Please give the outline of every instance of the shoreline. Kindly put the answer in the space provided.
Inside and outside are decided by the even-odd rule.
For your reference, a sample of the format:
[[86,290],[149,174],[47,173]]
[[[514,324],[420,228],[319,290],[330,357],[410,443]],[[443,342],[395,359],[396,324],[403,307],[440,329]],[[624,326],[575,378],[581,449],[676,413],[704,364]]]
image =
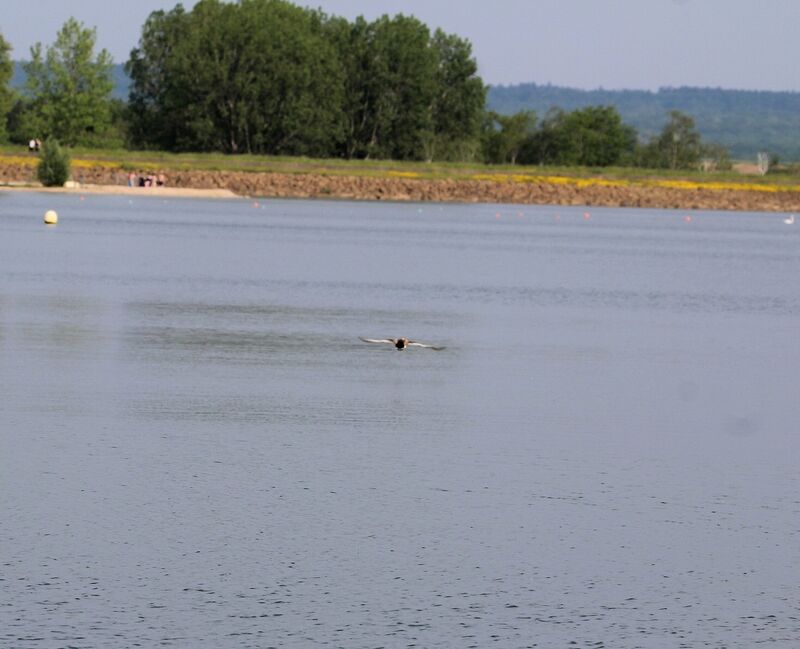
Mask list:
[[78,184],[72,186],[58,187],[47,187],[28,184],[0,184],[0,191],[7,192],[25,192],[77,194],[114,195],[126,195],[144,197],[214,198],[229,199],[240,199],[244,198],[227,189],[207,189],[172,187],[151,187],[147,188],[118,185]]
[[118,170],[95,166],[78,168],[72,172],[80,181],[69,187],[43,188],[33,180],[33,169],[24,166],[6,165],[0,172],[0,191],[21,191],[173,197],[242,199],[281,198],[503,204],[602,207],[622,207],[691,210],[772,212],[800,212],[800,187],[728,182],[697,182],[662,179],[636,180],[618,180],[599,177],[579,178],[525,174],[499,174],[458,178],[430,179],[396,175],[371,176],[306,173],[182,170],[162,169],[167,177],[167,185],[162,187],[128,187],[125,175]]

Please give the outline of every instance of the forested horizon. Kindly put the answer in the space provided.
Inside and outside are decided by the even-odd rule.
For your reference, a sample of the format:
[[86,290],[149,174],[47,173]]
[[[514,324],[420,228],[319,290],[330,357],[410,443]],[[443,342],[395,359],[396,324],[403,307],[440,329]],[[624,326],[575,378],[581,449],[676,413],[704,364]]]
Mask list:
[[524,83],[524,84],[490,86],[487,96],[488,109],[507,115],[530,109],[541,116],[554,107],[569,111],[596,105],[608,105],[616,108],[624,121],[634,127],[642,137],[649,137],[659,132],[665,112],[676,110],[691,115],[698,131],[703,138],[727,148],[734,159],[755,159],[757,152],[766,152],[785,161],[800,161],[800,92],[740,90],[705,87],[663,87],[656,91],[640,90],[609,90],[603,89],[585,90],[549,84]]
[[150,12],[127,62],[113,62],[107,51],[95,52],[97,31],[70,18],[50,43],[36,43],[28,61],[12,61],[10,48],[0,34],[0,124],[0,139],[24,144],[30,138],[54,138],[69,146],[369,159],[668,168],[728,168],[732,157],[752,160],[759,151],[783,162],[800,159],[800,93],[773,93],[702,88],[665,88],[655,92],[638,90],[588,91],[549,85],[486,86],[468,40],[430,27],[413,16],[385,15],[371,21],[333,16],[283,0],[202,0],[189,11],[177,3],[173,9]]
[[[692,115],[702,137],[726,147],[734,159],[754,159],[758,152],[768,152],[787,162],[800,160],[800,93],[789,91],[762,91],[688,86],[660,88],[656,91],[632,89],[581,89],[551,84],[531,83],[488,86],[487,108],[502,115],[510,115],[521,110],[531,110],[542,116],[555,107],[570,110],[599,105],[610,105],[616,107],[624,121],[635,128],[641,137],[650,137],[662,129],[666,112],[673,109]],[[115,63],[112,67],[113,88],[112,98],[127,102],[132,79],[125,73],[125,63]],[[18,91],[24,88],[26,76],[22,66],[24,61],[16,60],[10,86]],[[757,116],[752,113],[753,105],[757,110]]]

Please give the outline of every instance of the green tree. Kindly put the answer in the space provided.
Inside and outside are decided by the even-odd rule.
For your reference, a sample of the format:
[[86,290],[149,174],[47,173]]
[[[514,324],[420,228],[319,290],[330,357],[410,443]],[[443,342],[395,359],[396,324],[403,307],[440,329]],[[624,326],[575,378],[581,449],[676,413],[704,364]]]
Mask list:
[[14,92],[9,88],[9,83],[13,75],[13,63],[10,57],[11,48],[0,33],[0,141],[5,141],[7,137],[7,120],[14,101]]
[[367,34],[369,45],[363,75],[365,106],[367,110],[363,145],[367,157],[402,159],[421,159],[425,157],[424,142],[435,132],[431,108],[436,92],[436,55],[430,47],[430,33],[427,27],[416,18],[398,15],[392,18],[384,16],[371,24]]
[[468,41],[438,30],[432,35],[426,25],[413,17],[399,15],[392,17],[384,16],[370,23],[360,16],[352,24],[338,17],[327,21],[327,32],[339,55],[345,74],[345,89],[343,99],[344,136],[340,154],[349,158],[439,159],[458,160],[472,159],[479,150],[486,89],[477,72],[477,67]]
[[523,144],[519,161],[528,164],[546,164],[596,166],[608,166],[629,161],[635,149],[636,141],[636,133],[633,128],[624,124],[614,107],[592,106],[567,113],[561,110],[552,110],[542,122],[540,129]]
[[658,147],[662,162],[668,169],[682,169],[696,166],[699,161],[702,152],[700,135],[695,128],[695,124],[693,118],[678,111],[674,110],[669,113],[669,120],[658,138]]
[[436,89],[432,108],[434,136],[433,149],[429,152],[428,159],[467,160],[474,158],[480,146],[480,138],[487,88],[477,73],[477,63],[472,55],[471,43],[461,38],[437,30],[433,37],[432,46],[437,58]]
[[[708,143],[710,144],[703,143],[701,146],[701,168],[708,170],[731,170],[732,164],[730,153],[726,147],[718,144]],[[773,166],[772,160],[769,166]]]
[[342,89],[344,85],[344,74],[341,63],[324,30],[325,16],[319,12],[300,8],[281,0],[243,0],[237,31],[244,35],[251,24],[262,26],[251,37],[242,60],[240,85],[243,89],[250,124],[257,135],[255,141],[257,149],[271,153],[328,156],[342,137]]
[[526,140],[533,133],[536,122],[536,115],[531,111],[521,111],[509,117],[492,112],[486,114],[483,139],[484,158],[488,163],[503,164],[508,163],[515,164],[519,153]]
[[189,29],[189,16],[179,3],[173,10],[166,12],[160,10],[151,13],[143,24],[139,47],[132,50],[130,58],[125,67],[132,81],[129,97],[129,136],[132,143],[140,147],[155,147],[165,149],[178,149],[178,143],[186,140],[191,141],[188,128],[183,119],[183,101],[178,87],[177,70],[185,66],[178,60],[181,56],[180,44]]
[[37,176],[41,183],[46,187],[57,186],[63,186],[65,182],[69,179],[70,169],[70,159],[68,154],[62,150],[57,140],[50,138],[43,143],[41,155],[37,170]]
[[243,0],[235,5],[216,0],[202,0],[188,13],[180,5],[169,13],[153,12],[145,23],[139,45],[132,53],[126,68],[133,79],[130,102],[133,117],[132,136],[138,142],[172,149],[319,155],[327,155],[341,136],[341,91],[344,76],[336,52],[323,33],[323,16],[281,0]]
[[637,166],[651,168],[674,169],[707,168],[727,169],[731,166],[729,153],[726,148],[715,144],[704,143],[695,127],[693,118],[679,111],[672,110],[669,114],[669,119],[658,136],[654,137],[647,143],[637,147],[634,162]]
[[105,49],[95,56],[96,30],[86,28],[74,18],[70,18],[58,33],[55,43],[44,51],[40,42],[31,48],[31,61],[23,65],[27,75],[26,92],[30,102],[27,107],[27,118],[23,123],[31,131],[30,136],[59,138],[65,145],[90,144],[106,134],[111,123],[110,95],[113,89],[111,74],[112,59]]
[[570,148],[569,134],[564,126],[568,114],[560,108],[551,108],[541,121],[538,128],[524,139],[520,147],[519,161],[523,164],[560,164],[562,152]]
[[372,114],[372,98],[367,91],[368,71],[371,27],[363,17],[359,16],[351,25],[345,18],[335,17],[325,22],[325,32],[327,40],[334,46],[343,71],[343,77],[341,125],[341,138],[334,153],[349,159],[366,157]]
[[561,154],[559,163],[587,166],[608,166],[619,163],[626,155],[631,155],[635,147],[636,135],[633,129],[623,124],[620,115],[614,107],[593,106],[571,112],[566,117],[563,123],[569,145]]
[[430,30],[416,18],[399,15],[368,22],[361,16],[352,22],[293,5],[285,0],[240,0],[236,3],[200,0],[190,12],[178,5],[171,12],[152,12],[145,23],[138,46],[132,52],[126,68],[133,81],[130,94],[131,140],[136,145],[182,150],[214,150],[278,154],[409,159],[466,159],[476,152],[486,92],[467,41]]

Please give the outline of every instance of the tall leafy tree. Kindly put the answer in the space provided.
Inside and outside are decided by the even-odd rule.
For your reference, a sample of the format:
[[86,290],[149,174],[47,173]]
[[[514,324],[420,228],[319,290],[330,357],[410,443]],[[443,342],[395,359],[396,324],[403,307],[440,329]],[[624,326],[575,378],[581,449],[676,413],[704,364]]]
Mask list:
[[445,34],[442,30],[436,30],[431,44],[437,58],[436,87],[432,110],[435,137],[429,158],[464,160],[473,158],[478,151],[487,89],[478,74],[477,63],[472,54],[471,43],[457,36]]
[[629,162],[636,146],[636,131],[624,123],[615,108],[603,106],[591,106],[570,112],[557,109],[550,111],[543,120],[538,130],[528,138],[521,148],[520,161],[525,164],[546,164],[596,166],[607,166]]
[[135,144],[173,149],[306,155],[408,159],[466,158],[476,151],[486,93],[467,41],[438,32],[434,34],[416,18],[400,15],[367,22],[362,16],[352,22],[291,4],[285,0],[240,0],[236,3],[213,0],[200,0],[190,12],[178,5],[171,12],[152,12],[144,26],[138,47],[133,50],[126,68],[133,81],[130,94],[131,132]]
[[235,5],[217,0],[202,0],[188,13],[180,5],[169,13],[153,12],[145,24],[138,48],[133,50],[127,68],[133,80],[130,101],[134,119],[133,134],[143,143],[175,149],[213,150],[283,154],[327,155],[341,136],[341,93],[343,73],[333,45],[325,38],[322,14],[301,8],[282,0],[242,0]]
[[488,111],[484,125],[483,145],[485,162],[503,164],[508,163],[515,164],[520,151],[526,140],[533,133],[536,122],[536,115],[531,111],[519,111],[518,113],[508,116]]
[[405,159],[469,159],[478,149],[486,89],[478,75],[470,44],[465,40],[437,31],[432,35],[426,25],[413,17],[398,15],[393,17],[384,16],[370,23],[360,16],[352,23],[335,18],[327,23],[329,36],[336,47],[345,72],[343,155],[347,157],[371,157]]
[[671,169],[688,168],[698,164],[702,152],[700,135],[695,128],[694,118],[673,109],[669,115],[669,119],[658,138],[657,143],[662,165]]
[[561,108],[551,108],[541,121],[538,128],[526,138],[520,147],[519,162],[523,164],[557,164],[562,152],[570,148],[569,135],[564,125],[568,114]]
[[180,45],[189,30],[189,16],[179,3],[174,9],[168,12],[159,10],[150,14],[143,25],[139,46],[133,50],[125,68],[132,81],[129,97],[130,131],[131,140],[138,146],[152,146],[167,149],[178,148],[180,142],[192,139],[183,117],[187,96],[182,98],[177,71],[182,67]]
[[319,12],[300,8],[282,0],[241,0],[239,34],[245,33],[249,25],[259,25],[260,29],[254,31],[248,42],[241,71],[244,75],[242,86],[256,137],[255,144],[258,150],[276,154],[329,155],[336,143],[341,140],[343,69],[334,47],[327,38],[324,28],[325,17]]
[[335,150],[335,154],[348,158],[357,158],[366,157],[374,115],[374,97],[369,88],[371,54],[372,26],[360,15],[354,22],[350,24],[345,18],[335,17],[325,22],[325,35],[335,49],[343,71],[341,138]]
[[436,90],[436,55],[430,47],[430,33],[427,27],[416,18],[399,15],[392,18],[384,15],[370,26],[368,58],[365,64],[365,92],[368,107],[366,152],[367,156],[398,159],[418,159],[424,157],[423,139],[433,133],[433,118],[431,110]]
[[697,167],[704,152],[704,145],[691,117],[677,110],[672,110],[669,114],[668,120],[659,135],[651,139],[649,143],[639,148],[636,154],[636,164],[645,167],[673,169],[685,169]]
[[8,84],[13,76],[13,63],[10,57],[11,47],[0,33],[0,141],[4,141],[7,137],[6,122],[13,103],[14,95]]
[[110,98],[113,87],[111,72],[112,58],[105,49],[95,55],[96,32],[71,17],[58,32],[55,43],[44,50],[40,42],[31,48],[31,61],[23,65],[27,74],[26,93],[30,101],[28,108],[27,127],[33,135],[44,138],[53,137],[68,145],[90,142],[109,130],[111,122]]
[[561,126],[566,132],[566,147],[557,158],[558,164],[590,166],[608,166],[619,163],[626,154],[632,154],[636,141],[635,131],[623,123],[619,114],[615,108],[606,106],[592,106],[577,110],[566,115]]

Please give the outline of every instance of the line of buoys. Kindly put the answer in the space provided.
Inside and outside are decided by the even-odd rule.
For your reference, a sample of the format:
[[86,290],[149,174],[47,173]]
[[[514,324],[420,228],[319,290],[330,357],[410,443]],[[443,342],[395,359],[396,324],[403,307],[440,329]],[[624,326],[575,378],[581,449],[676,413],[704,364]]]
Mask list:
[[56,211],[52,210],[47,210],[44,216],[44,223],[48,225],[53,225],[57,224],[58,220],[58,216]]

